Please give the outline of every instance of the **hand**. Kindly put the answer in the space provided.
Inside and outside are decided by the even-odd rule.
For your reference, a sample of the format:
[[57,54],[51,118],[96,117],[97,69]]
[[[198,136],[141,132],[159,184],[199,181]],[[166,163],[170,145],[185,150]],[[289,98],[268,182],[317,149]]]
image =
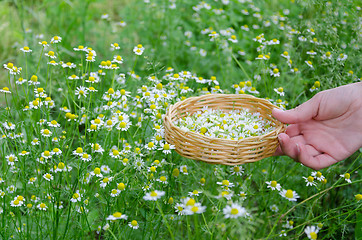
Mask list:
[[317,170],[327,167],[348,157],[362,147],[362,83],[359,82],[320,92],[306,102],[294,109],[285,111],[274,109],[272,113],[275,118],[284,123],[291,124],[286,128],[286,133],[282,133],[278,135],[280,146],[274,155],[286,155],[300,162],[304,165]]

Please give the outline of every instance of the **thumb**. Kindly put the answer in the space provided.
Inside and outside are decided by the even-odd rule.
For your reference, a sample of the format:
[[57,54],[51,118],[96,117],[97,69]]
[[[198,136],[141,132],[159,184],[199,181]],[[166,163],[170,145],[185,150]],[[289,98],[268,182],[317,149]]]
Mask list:
[[319,108],[320,101],[320,97],[316,95],[313,98],[293,109],[284,111],[276,108],[275,107],[272,111],[272,115],[278,120],[284,123],[291,124],[307,121],[317,116]]

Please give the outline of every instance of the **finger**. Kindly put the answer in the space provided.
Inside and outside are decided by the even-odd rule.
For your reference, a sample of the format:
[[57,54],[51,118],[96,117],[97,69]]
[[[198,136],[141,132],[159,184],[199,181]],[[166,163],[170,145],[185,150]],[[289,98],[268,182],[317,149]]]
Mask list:
[[289,125],[286,129],[286,134],[290,137],[292,137],[300,135],[301,133],[300,129],[298,124],[293,124]]
[[317,116],[319,108],[320,100],[320,95],[317,94],[312,98],[306,102],[302,104],[296,108],[289,110],[284,111],[276,108],[272,110],[272,113],[275,118],[280,121],[284,123],[291,124],[302,122],[312,119],[313,117]]
[[298,151],[298,159],[302,164],[315,170],[319,170],[327,167],[338,162],[337,160],[336,160],[328,154],[326,153],[322,153],[315,156],[311,155],[309,151],[308,152],[305,145],[300,145],[296,148],[298,148],[297,153]]
[[282,151],[280,146],[278,146],[274,154],[272,155],[277,156],[279,156],[284,155],[283,151]]
[[297,144],[293,141],[291,139],[287,134],[282,133],[278,135],[278,137],[279,141],[281,150],[284,154],[294,159],[297,159]]

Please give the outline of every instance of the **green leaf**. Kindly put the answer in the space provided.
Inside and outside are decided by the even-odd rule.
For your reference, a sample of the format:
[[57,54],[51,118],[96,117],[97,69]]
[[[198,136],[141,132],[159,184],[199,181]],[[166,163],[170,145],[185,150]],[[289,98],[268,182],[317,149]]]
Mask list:
[[356,213],[356,218],[355,235],[355,239],[358,240],[362,240],[362,213],[361,211]]

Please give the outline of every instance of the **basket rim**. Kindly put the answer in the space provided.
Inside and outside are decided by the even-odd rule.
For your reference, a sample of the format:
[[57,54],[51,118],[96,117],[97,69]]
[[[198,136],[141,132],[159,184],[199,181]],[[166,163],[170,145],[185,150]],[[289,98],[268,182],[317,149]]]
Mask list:
[[263,103],[267,105],[271,108],[282,109],[265,99],[256,97],[252,95],[246,94],[206,94],[204,95],[196,96],[188,98],[184,100],[178,102],[170,106],[167,111],[163,122],[167,121],[170,123],[171,127],[176,129],[182,133],[200,138],[200,137],[209,142],[216,141],[220,141],[234,145],[236,144],[238,145],[243,142],[250,141],[259,140],[270,136],[274,136],[276,132],[280,132],[285,126],[285,124],[279,121],[273,117],[276,121],[275,122],[279,125],[275,129],[269,132],[259,136],[251,136],[246,138],[234,140],[230,139],[214,138],[200,134],[200,133],[188,131],[187,132],[183,130],[174,124],[171,118],[171,112],[174,108],[179,106],[183,104],[186,100],[189,101],[193,100],[202,99],[206,97],[213,96],[217,98],[219,97],[228,96],[239,97],[243,98],[243,96],[249,96],[246,98],[250,98]]

